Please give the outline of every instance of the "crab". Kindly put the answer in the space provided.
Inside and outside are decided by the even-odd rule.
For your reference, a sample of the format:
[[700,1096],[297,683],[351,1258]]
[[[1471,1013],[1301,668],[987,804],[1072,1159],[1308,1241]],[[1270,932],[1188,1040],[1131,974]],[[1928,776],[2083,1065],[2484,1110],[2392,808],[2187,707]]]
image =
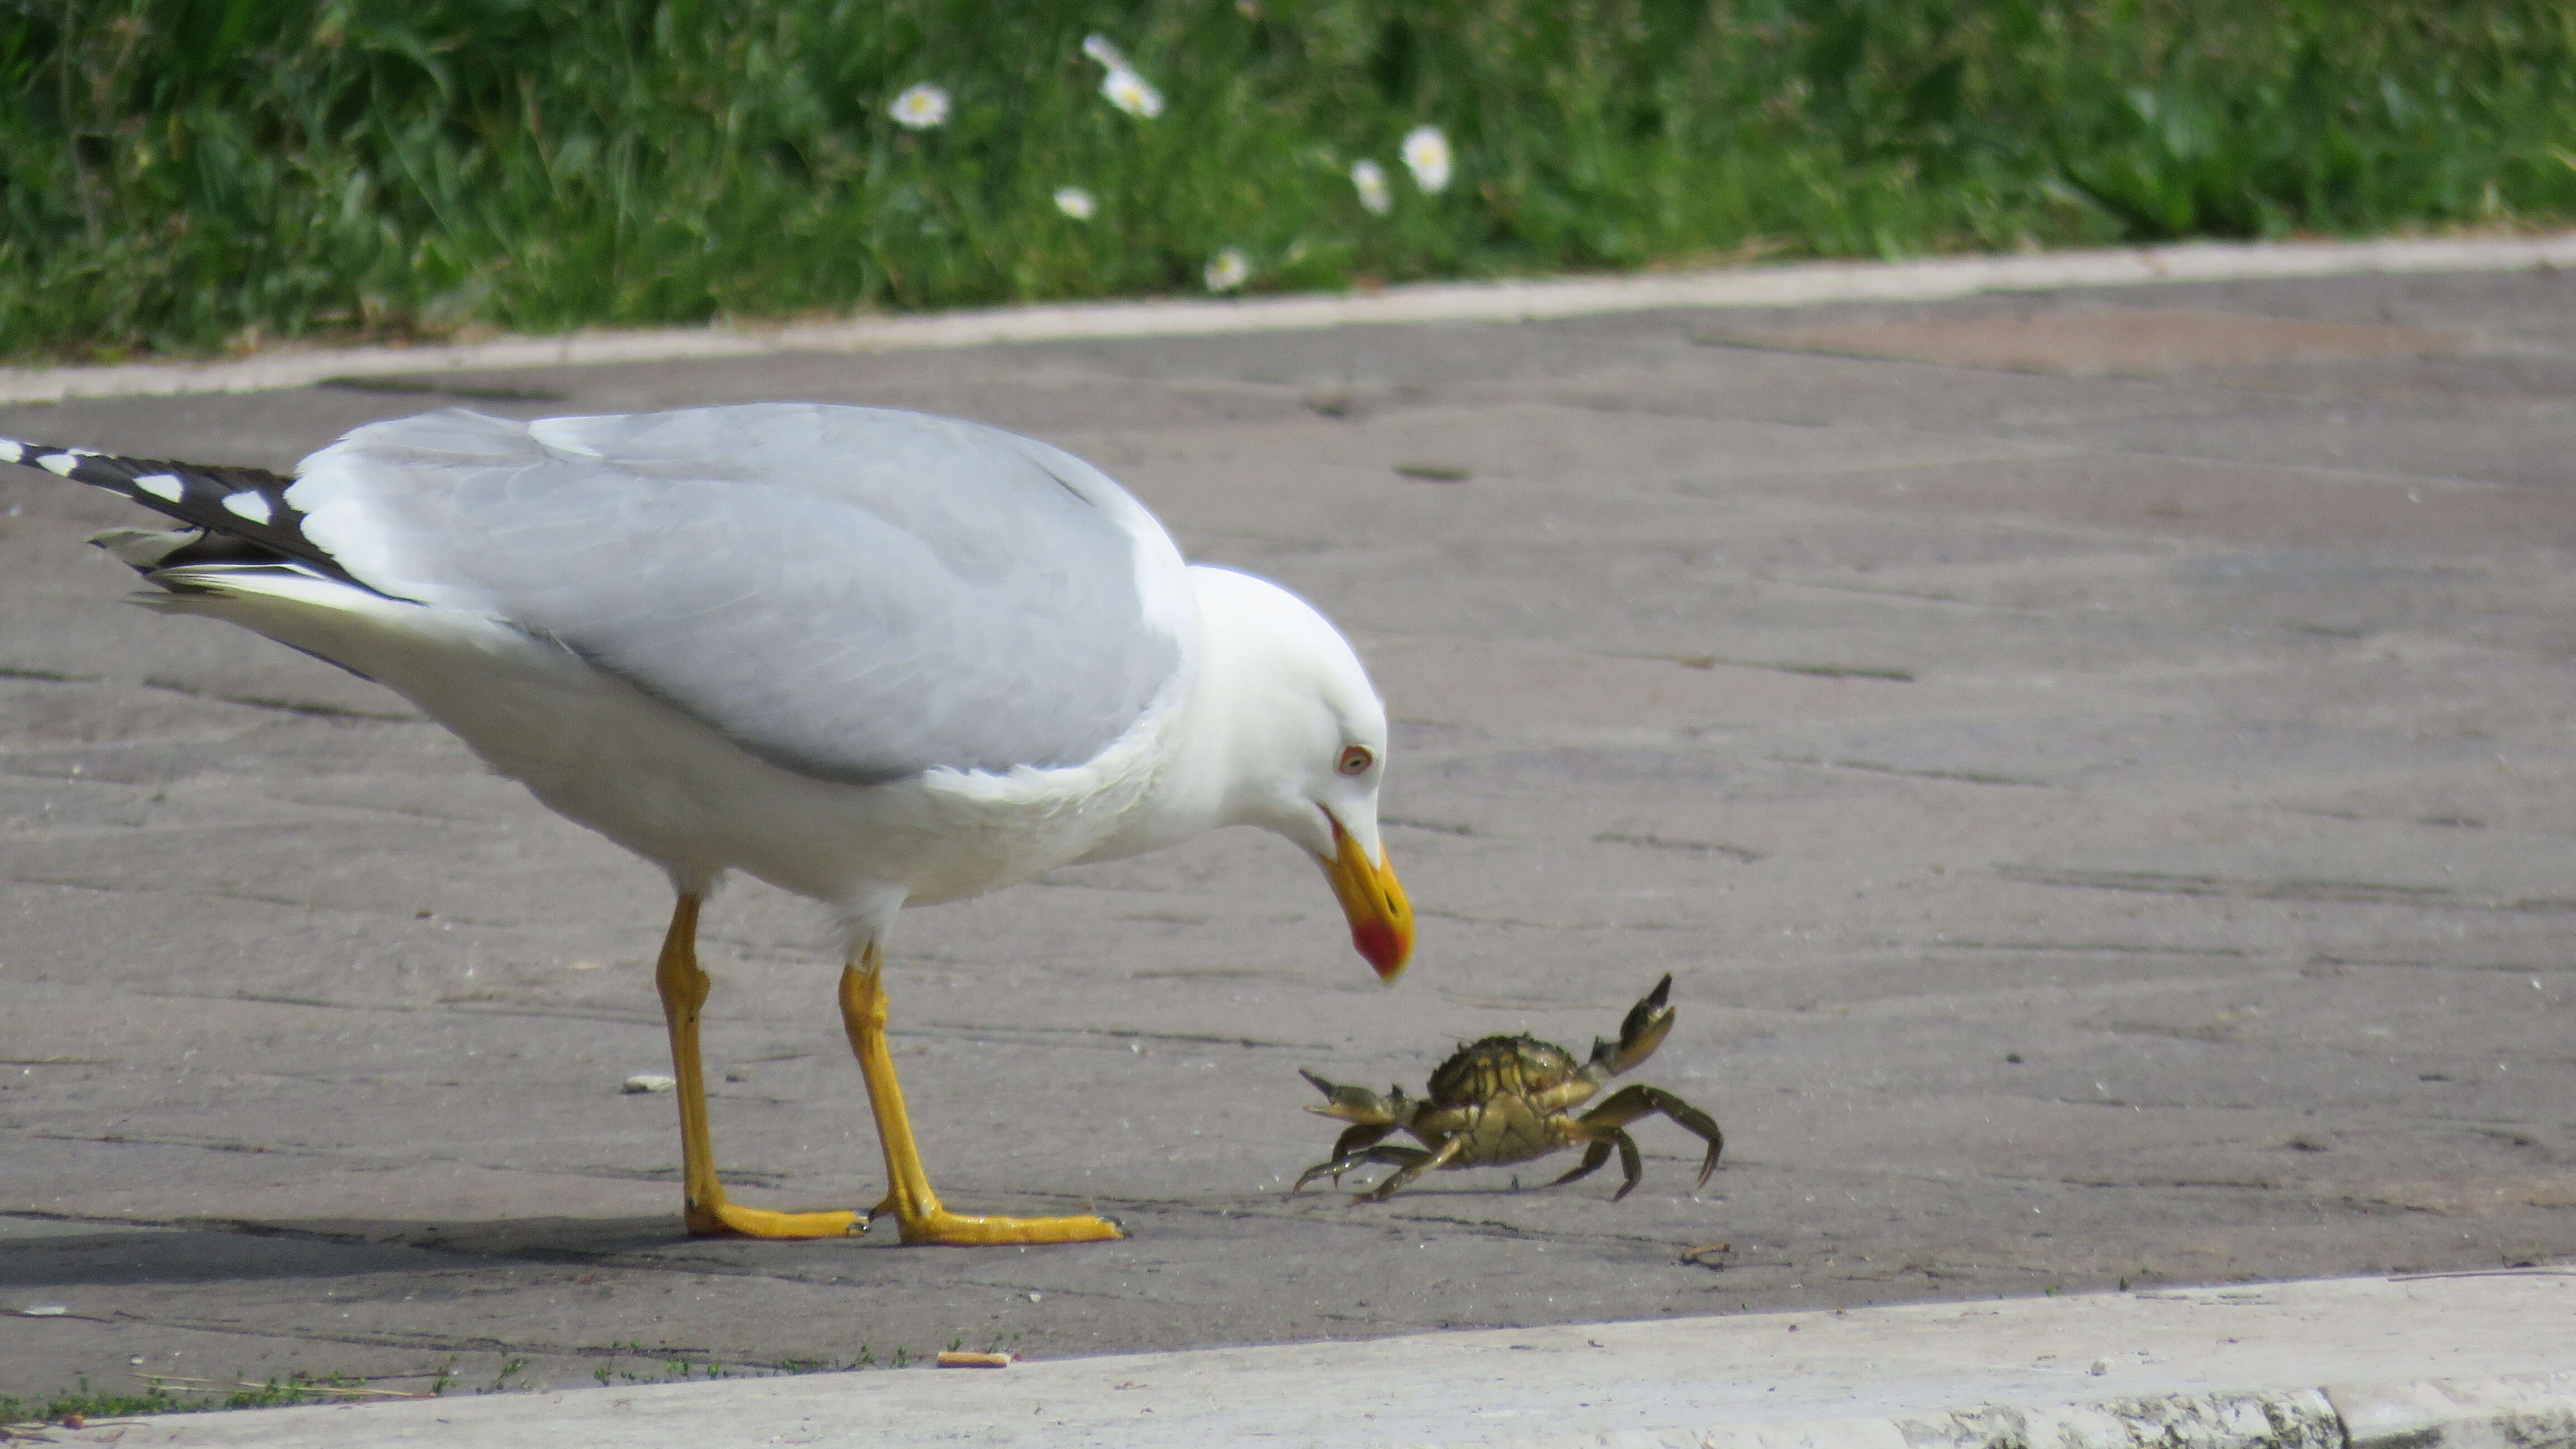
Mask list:
[[[1431,1074],[1428,1099],[1411,1098],[1396,1086],[1384,1097],[1361,1087],[1336,1084],[1301,1068],[1301,1074],[1329,1099],[1309,1111],[1351,1123],[1336,1142],[1330,1159],[1303,1172],[1290,1192],[1328,1174],[1337,1185],[1343,1173],[1366,1161],[1397,1168],[1354,1202],[1382,1201],[1430,1170],[1518,1164],[1578,1145],[1586,1147],[1583,1161],[1548,1185],[1569,1183],[1597,1171],[1616,1149],[1626,1178],[1613,1201],[1625,1198],[1642,1180],[1641,1153],[1624,1128],[1639,1118],[1657,1111],[1708,1142],[1695,1187],[1705,1185],[1723,1152],[1723,1135],[1713,1118],[1658,1087],[1631,1084],[1580,1116],[1573,1112],[1610,1079],[1646,1061],[1672,1029],[1676,1012],[1666,1004],[1671,982],[1669,973],[1625,1016],[1617,1042],[1596,1039],[1588,1062],[1581,1064],[1565,1049],[1525,1035],[1488,1037],[1462,1047]],[[1412,1134],[1425,1148],[1380,1144],[1398,1129]]]

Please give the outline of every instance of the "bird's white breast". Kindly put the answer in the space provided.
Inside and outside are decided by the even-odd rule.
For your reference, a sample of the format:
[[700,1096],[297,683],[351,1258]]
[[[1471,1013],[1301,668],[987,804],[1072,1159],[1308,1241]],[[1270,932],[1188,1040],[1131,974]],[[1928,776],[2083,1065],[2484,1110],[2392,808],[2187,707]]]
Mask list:
[[686,888],[737,869],[877,924],[897,906],[959,899],[1025,880],[1086,855],[1147,795],[1173,737],[1180,680],[1104,752],[1080,766],[999,773],[944,770],[883,784],[857,785],[814,779],[762,761],[703,725],[550,644],[471,612],[388,600],[335,582],[300,578],[260,581],[259,589],[153,599],[159,607],[222,617],[366,674],[408,698],[501,773],[525,783],[545,805],[663,867]]

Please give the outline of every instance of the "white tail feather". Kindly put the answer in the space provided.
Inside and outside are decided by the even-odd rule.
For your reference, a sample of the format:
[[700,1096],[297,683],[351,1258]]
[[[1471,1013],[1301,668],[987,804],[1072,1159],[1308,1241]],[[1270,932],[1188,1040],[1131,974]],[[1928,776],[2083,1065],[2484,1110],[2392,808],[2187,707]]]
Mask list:
[[128,528],[111,528],[92,535],[88,542],[103,549],[122,562],[140,571],[157,567],[169,554],[203,539],[202,531],[192,529],[171,531]]

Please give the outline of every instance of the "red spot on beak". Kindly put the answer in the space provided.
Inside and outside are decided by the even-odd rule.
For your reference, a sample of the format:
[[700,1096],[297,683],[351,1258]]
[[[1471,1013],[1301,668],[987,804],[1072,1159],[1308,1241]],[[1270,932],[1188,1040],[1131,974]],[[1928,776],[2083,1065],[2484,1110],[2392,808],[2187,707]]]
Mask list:
[[1382,858],[1371,861],[1328,811],[1336,854],[1322,863],[1349,922],[1353,944],[1383,982],[1392,983],[1408,963],[1413,947],[1413,918],[1407,897],[1395,874]]
[[1409,944],[1392,924],[1372,920],[1353,924],[1351,935],[1355,948],[1370,964],[1382,981],[1391,981],[1404,967],[1409,956]]

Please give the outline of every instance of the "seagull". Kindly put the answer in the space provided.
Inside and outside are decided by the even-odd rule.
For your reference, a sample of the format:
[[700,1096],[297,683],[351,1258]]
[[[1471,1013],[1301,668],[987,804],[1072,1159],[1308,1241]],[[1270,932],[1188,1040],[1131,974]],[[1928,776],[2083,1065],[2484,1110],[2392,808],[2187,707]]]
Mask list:
[[[154,586],[138,604],[229,621],[392,688],[548,807],[663,869],[677,897],[655,970],[674,1060],[689,1233],[791,1239],[853,1235],[892,1215],[906,1244],[1058,1243],[1124,1237],[1104,1216],[1006,1217],[951,1212],[930,1187],[885,1039],[884,946],[900,909],[973,897],[1072,864],[1128,857],[1237,823],[1281,834],[1319,861],[1363,958],[1391,984],[1413,949],[1412,911],[1381,843],[1376,807],[1387,754],[1386,713],[1353,649],[1319,612],[1276,584],[1184,559],[1157,519],[1105,473],[1063,450],[984,425],[905,411],[801,402],[515,421],[454,409],[360,427],[282,476],[264,470],[138,459],[0,438],[0,458],[128,497],[180,526],[106,531],[92,539]],[[710,983],[693,950],[700,908],[729,872],[743,872],[825,905],[846,945],[836,998],[878,1128],[890,1189],[867,1211],[782,1212],[731,1203],[715,1167],[698,1044]]]

